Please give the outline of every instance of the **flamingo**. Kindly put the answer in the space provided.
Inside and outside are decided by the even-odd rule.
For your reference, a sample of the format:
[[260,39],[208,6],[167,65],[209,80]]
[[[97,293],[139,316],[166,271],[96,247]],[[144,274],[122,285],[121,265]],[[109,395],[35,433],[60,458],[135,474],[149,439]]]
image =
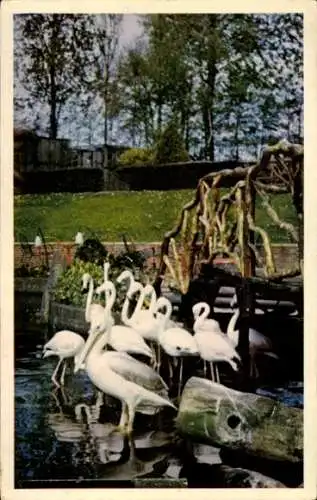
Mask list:
[[[180,369],[179,382],[178,397],[180,394],[180,390],[182,382],[183,364],[183,356],[196,356],[200,354],[194,338],[188,331],[183,328],[179,327],[165,328],[172,312],[172,305],[169,299],[165,297],[160,297],[157,301],[155,309],[157,311],[165,307],[165,313],[160,315],[158,319],[158,340],[160,345],[168,355],[176,358],[180,358]],[[172,367],[169,359],[169,364],[170,378],[172,378]],[[160,367],[160,357],[159,359],[159,369]]]
[[222,332],[218,321],[215,320],[208,317],[210,313],[210,307],[208,303],[204,302],[199,302],[194,305],[192,309],[193,315],[195,320],[194,329],[201,330],[213,331],[218,332]]
[[92,299],[94,291],[94,284],[92,276],[88,273],[84,273],[82,280],[82,290],[86,290],[88,285],[89,285],[86,303],[85,314],[85,319],[87,323],[90,323],[90,328],[94,329],[97,326],[104,320],[105,314],[105,308],[100,304],[92,303]]
[[105,330],[109,326],[108,344],[115,350],[121,352],[128,352],[132,354],[141,354],[148,357],[153,358],[153,353],[140,334],[134,329],[130,327],[121,325],[113,325],[113,318],[111,312],[116,296],[116,291],[114,285],[111,281],[106,281],[96,289],[96,294],[106,293],[106,308],[109,303],[106,315],[106,310],[104,310],[104,318],[99,318],[99,322],[95,324],[91,331],[95,330],[101,332]]
[[[266,336],[260,332],[252,328],[249,328],[249,342],[250,364],[250,377],[259,378],[259,372],[255,361],[256,355],[260,352],[267,356],[277,359],[280,359],[276,354],[272,352],[272,344],[270,339]],[[239,317],[240,311],[237,307],[228,324],[227,329],[227,334],[230,339],[236,348],[238,344],[239,338],[239,330],[235,329],[237,321]],[[232,298],[231,306],[233,307],[237,300],[236,294]]]
[[[193,314],[195,322],[194,323],[193,329],[195,333],[200,330],[211,332],[210,331],[217,333],[223,333],[220,327],[219,322],[215,320],[208,317],[210,313],[210,307],[208,303],[204,302],[199,302],[194,305],[192,309]],[[206,364],[206,360],[203,360],[204,366],[204,375],[206,376],[207,367]]]
[[[51,377],[52,382],[58,387],[64,384],[64,380],[67,362],[67,359],[74,357],[76,361],[79,354],[83,348],[85,343],[84,339],[78,334],[72,331],[67,330],[63,330],[54,334],[54,336],[44,345],[43,350],[43,358],[50,356],[58,356],[59,360],[53,373]],[[60,380],[60,384],[56,378],[59,368],[64,360],[64,364]]]
[[[135,280],[133,274],[130,270],[126,270],[121,273],[117,279],[117,282],[122,283],[122,281],[129,280],[129,284],[125,301],[123,306],[121,318],[123,323],[129,326],[134,326],[130,321],[136,322],[139,324],[151,322],[153,318],[153,314],[155,306],[157,300],[157,296],[154,287],[148,283],[145,287],[143,298],[140,296],[131,318],[127,317],[128,308],[132,293],[143,290],[143,285]],[[150,295],[150,304],[148,309],[142,309],[146,295]],[[179,325],[169,318],[167,325],[167,327],[175,327]],[[157,316],[159,316],[160,312],[156,312]],[[146,326],[144,328],[146,331]]]
[[[107,327],[106,331],[91,330],[84,347],[75,363],[74,372],[76,373],[82,364],[85,363],[87,374],[93,383],[99,390],[120,400],[122,404],[122,410],[119,425],[119,429],[128,434],[132,433],[136,411],[163,407],[168,406],[176,409],[172,402],[168,399],[168,388],[164,381],[153,369],[130,356],[126,353],[103,351],[108,341],[110,329],[109,321],[106,321]],[[113,283],[109,282],[105,285],[110,293],[110,299],[106,305],[105,314],[107,318],[115,299],[115,288]]]
[[[236,358],[241,361],[240,355],[236,352],[233,342],[220,330],[211,330],[200,328],[201,322],[201,317],[198,315],[193,327],[195,333],[194,338],[197,344],[200,355],[203,360],[210,363],[211,376],[214,382],[217,379],[218,384],[220,381],[219,372],[216,364],[216,377],[213,364],[222,361],[224,361],[230,364],[234,371],[238,371],[238,366],[234,359]],[[206,376],[206,365],[204,362],[205,372]],[[195,306],[193,306],[193,314],[195,315],[194,310]]]

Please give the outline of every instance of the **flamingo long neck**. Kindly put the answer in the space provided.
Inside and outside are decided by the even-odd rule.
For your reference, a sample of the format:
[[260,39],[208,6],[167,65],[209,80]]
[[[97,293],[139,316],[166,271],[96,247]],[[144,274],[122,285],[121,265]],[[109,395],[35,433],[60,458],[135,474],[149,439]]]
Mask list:
[[105,322],[106,328],[104,332],[98,335],[98,336],[92,343],[89,349],[86,360],[86,366],[97,358],[103,353],[108,341],[111,329],[110,318],[112,308],[116,297],[115,288],[112,282],[108,282],[108,286],[105,291],[107,296],[109,297],[106,304],[105,311]]
[[[163,333],[167,326],[167,324],[170,319],[172,312],[172,306],[170,302],[168,301],[164,301],[165,311],[165,313],[160,314],[159,319],[159,334]],[[157,311],[161,308],[159,307],[158,306]]]
[[96,359],[98,359],[103,352],[106,352],[104,350],[108,342],[108,339],[110,330],[108,327],[107,330],[101,334],[97,337],[97,340],[95,340],[87,355],[85,365],[86,363],[86,369],[90,363],[94,364]]
[[147,285],[147,286],[143,288],[136,306],[131,317],[131,319],[136,318],[140,311],[141,311],[144,304],[145,298],[147,294],[147,291],[150,290],[151,298],[150,305],[148,309],[151,313],[154,313],[154,310],[157,302],[157,298],[155,290],[153,286],[149,285]]
[[140,296],[136,307],[130,317],[128,315],[128,311],[130,302],[129,302],[132,295],[131,292],[133,287],[134,279],[132,275],[132,273],[130,277],[129,275],[130,283],[130,284],[128,288],[124,302],[121,313],[121,319],[124,324],[128,326],[131,326],[133,322],[133,315],[136,309],[141,298],[142,294]]
[[199,330],[200,329],[207,318],[210,312],[210,308],[208,304],[206,303],[207,304],[203,304],[201,308],[201,312],[196,319],[194,323],[193,329],[195,330]]
[[110,265],[108,262],[104,262],[104,282],[105,284],[108,280],[108,276]]
[[90,307],[92,302],[93,292],[93,280],[91,276],[89,278],[89,290],[87,296],[85,314],[85,318],[86,322],[90,322]]
[[227,331],[227,332],[228,337],[234,340],[235,337],[234,334],[236,327],[236,325],[240,312],[239,308],[237,308],[231,318],[228,324]]
[[157,296],[154,287],[151,287],[151,299],[149,309],[149,310],[152,314],[154,311],[157,300]]
[[145,300],[146,292],[144,287],[141,292],[138,300],[134,310],[133,311],[130,318],[131,324],[132,324],[134,320],[136,320],[137,317],[142,308],[143,304]]

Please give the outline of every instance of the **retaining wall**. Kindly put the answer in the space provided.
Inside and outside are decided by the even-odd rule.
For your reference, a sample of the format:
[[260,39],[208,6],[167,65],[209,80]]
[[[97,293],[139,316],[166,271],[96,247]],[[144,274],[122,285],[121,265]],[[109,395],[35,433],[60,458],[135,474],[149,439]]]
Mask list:
[[[277,271],[288,270],[295,267],[298,260],[298,249],[296,245],[290,244],[272,244],[272,250],[276,265]],[[33,255],[22,251],[21,245],[16,243],[14,248],[15,254],[14,256],[15,268],[25,265],[33,267],[39,266],[45,262],[44,248],[32,248]],[[161,242],[143,243],[136,244],[138,250],[145,252],[148,267],[157,267],[159,260],[161,246]],[[59,249],[65,257],[67,262],[71,263],[76,250],[76,245],[71,242],[56,242],[46,244],[50,261],[54,253],[55,249]],[[122,242],[105,242],[103,243],[109,252],[116,255],[125,249]],[[260,248],[260,255],[262,252]]]

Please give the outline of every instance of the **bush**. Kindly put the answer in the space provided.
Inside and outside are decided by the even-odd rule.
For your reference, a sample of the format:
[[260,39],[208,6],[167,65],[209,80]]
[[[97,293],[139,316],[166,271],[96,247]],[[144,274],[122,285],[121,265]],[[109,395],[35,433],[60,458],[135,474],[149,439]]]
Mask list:
[[[143,268],[145,257],[143,253],[138,251],[133,243],[129,243],[125,235],[123,235],[125,249],[116,257],[108,252],[98,239],[86,239],[82,246],[78,248],[72,265],[65,270],[61,275],[58,280],[53,293],[55,301],[70,305],[81,307],[85,306],[87,298],[87,294],[82,294],[82,278],[84,273],[88,273],[92,276],[94,283],[94,289],[104,281],[104,261],[110,262],[109,278],[116,285],[116,302],[113,309],[116,312],[121,310],[126,293],[125,286],[120,284],[116,283],[116,279],[123,270],[129,268],[136,277],[144,283],[148,282],[143,272]],[[98,297],[95,294],[92,302],[104,304],[104,296]]]
[[152,149],[148,148],[131,148],[120,155],[118,159],[118,165],[122,166],[143,165],[153,164],[153,153]]
[[100,266],[102,266],[104,261],[108,258],[108,252],[101,242],[95,238],[87,238],[81,246],[77,249],[74,257],[83,261],[84,262],[90,262],[95,263]]
[[155,147],[154,152],[154,164],[163,164],[167,163],[176,162],[189,161],[190,158],[188,153],[185,148],[183,140],[178,130],[177,124],[175,121],[171,121],[158,137]]
[[[93,277],[95,287],[99,285],[103,282],[103,268],[104,267],[92,262],[84,262],[79,259],[74,259],[72,265],[60,275],[54,290],[54,300],[66,304],[81,307],[85,307],[87,295],[82,293],[82,278],[84,273],[88,273]],[[96,297],[93,302],[97,302]]]

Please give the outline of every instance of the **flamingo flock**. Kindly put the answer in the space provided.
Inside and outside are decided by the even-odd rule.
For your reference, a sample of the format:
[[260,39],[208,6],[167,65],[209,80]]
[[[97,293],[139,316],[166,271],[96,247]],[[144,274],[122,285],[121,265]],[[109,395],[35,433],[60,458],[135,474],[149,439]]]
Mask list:
[[[43,347],[43,357],[56,355],[59,359],[51,379],[55,386],[60,387],[64,385],[67,362],[73,358],[75,375],[79,370],[85,370],[93,385],[102,393],[115,397],[121,402],[121,414],[118,429],[125,434],[132,434],[136,412],[152,415],[164,407],[176,408],[169,397],[169,387],[161,375],[162,352],[167,357],[170,382],[174,379],[174,369],[179,363],[178,398],[183,384],[183,357],[202,358],[204,365],[204,375],[207,376],[207,363],[209,363],[212,380],[220,383],[217,362],[227,362],[234,371],[238,371],[241,360],[236,350],[238,342],[238,332],[235,327],[239,314],[238,308],[228,324],[227,333],[223,332],[218,322],[210,317],[210,306],[204,302],[196,303],[192,309],[194,319],[193,334],[178,323],[171,320],[172,304],[167,297],[157,297],[153,286],[149,285],[144,286],[136,281],[131,271],[123,271],[116,280],[119,284],[126,283],[126,295],[121,312],[121,324],[115,324],[112,310],[116,300],[116,286],[109,278],[109,263],[104,263],[104,283],[95,289],[92,277],[86,273],[82,276],[82,290],[88,290],[85,311],[86,322],[90,324],[87,340],[75,332],[67,330],[57,332]],[[272,357],[277,357],[272,351],[272,345],[268,338],[256,330],[250,329],[249,337],[251,366],[251,376],[259,376],[255,358],[259,351]],[[105,294],[105,306],[93,302],[93,294]],[[134,310],[129,317],[128,311],[131,299],[138,292],[139,296]],[[143,308],[149,296],[148,308]],[[61,377],[57,377],[63,363]],[[133,356],[141,356],[142,361]]]

